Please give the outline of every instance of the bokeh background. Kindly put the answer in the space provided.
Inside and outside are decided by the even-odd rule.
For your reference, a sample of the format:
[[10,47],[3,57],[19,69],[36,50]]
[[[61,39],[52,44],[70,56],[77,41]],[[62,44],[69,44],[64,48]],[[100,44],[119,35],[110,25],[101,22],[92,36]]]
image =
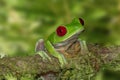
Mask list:
[[120,0],[0,0],[0,54],[6,54],[23,55],[27,55],[34,54],[34,50],[36,42],[37,41],[41,38],[42,38],[46,39],[49,35],[51,33],[60,25],[69,23],[74,17],[80,17],[84,19],[85,25],[85,32],[84,32],[79,36],[83,39],[88,43],[99,43],[105,45],[120,45]]

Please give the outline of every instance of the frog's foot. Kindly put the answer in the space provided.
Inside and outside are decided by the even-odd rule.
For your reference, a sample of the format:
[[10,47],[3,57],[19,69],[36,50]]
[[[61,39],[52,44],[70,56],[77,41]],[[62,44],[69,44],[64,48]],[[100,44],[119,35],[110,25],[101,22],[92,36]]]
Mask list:
[[[67,63],[67,62],[64,56],[68,56],[68,52],[67,54],[62,46],[61,48],[55,50],[58,50],[55,52],[57,56],[53,56],[56,57],[58,59],[61,65],[62,68],[63,66],[63,65]],[[61,53],[62,53],[62,54],[61,55]]]
[[39,54],[42,58],[43,60],[47,60],[47,58],[50,62],[51,61],[51,57],[49,57],[47,53],[44,51],[38,51],[37,54]]
[[59,60],[61,68],[62,67],[67,64],[67,62],[63,54],[59,53],[59,56],[57,57]]
[[83,54],[84,53],[88,53],[89,52],[88,49],[86,42],[87,41],[82,40],[84,41],[80,41],[81,49],[81,53]]
[[44,46],[44,41],[45,40],[41,39],[37,42],[35,49],[35,53],[36,51],[38,55],[39,54],[43,59],[44,60],[48,59],[49,60],[51,61],[51,59],[45,51]]

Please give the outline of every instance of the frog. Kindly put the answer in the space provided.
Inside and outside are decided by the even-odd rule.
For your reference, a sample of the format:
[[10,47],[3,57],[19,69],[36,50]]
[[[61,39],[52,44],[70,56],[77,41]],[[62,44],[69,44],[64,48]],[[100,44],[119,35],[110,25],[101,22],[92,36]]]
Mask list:
[[[58,59],[61,67],[62,67],[67,64],[68,64],[68,63],[65,58],[64,53],[63,55],[62,51],[68,49],[70,45],[74,43],[75,41],[79,40],[81,48],[81,52],[88,51],[87,47],[86,42],[85,40],[81,40],[79,37],[79,36],[84,30],[84,20],[81,18],[73,18],[73,19],[70,23],[63,25],[58,26],[56,29],[56,31],[55,31],[49,36],[48,37],[46,40],[42,39],[39,39],[37,43],[36,44],[35,48],[35,52],[41,56],[42,58],[46,60],[46,59],[51,61],[51,57],[49,56],[45,50],[47,50],[49,53],[51,55]],[[66,47],[64,49],[64,46],[68,46]]]

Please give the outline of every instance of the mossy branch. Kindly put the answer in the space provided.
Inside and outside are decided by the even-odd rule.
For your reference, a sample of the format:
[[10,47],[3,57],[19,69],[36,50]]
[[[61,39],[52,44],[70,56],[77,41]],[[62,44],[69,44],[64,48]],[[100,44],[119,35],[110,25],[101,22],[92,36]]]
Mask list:
[[[63,69],[64,72],[64,69],[68,70],[66,69],[71,69],[71,68],[75,70],[76,69],[77,74],[79,69],[79,71],[83,70],[82,67],[86,66],[85,65],[89,65],[86,67],[89,67],[90,70],[85,72],[85,74],[89,74],[90,71],[91,73],[99,71],[100,68],[102,64],[110,63],[110,62],[120,59],[119,57],[120,53],[120,46],[104,47],[99,45],[93,44],[88,44],[89,53],[86,54],[82,53],[81,55],[80,50],[79,48],[79,51],[80,52],[76,52],[80,54],[74,54],[77,56],[71,57],[67,57],[66,55],[66,58],[68,62],[68,63],[64,68],[62,68],[60,67],[58,59],[57,59],[53,57],[52,58],[52,62],[48,61],[49,60],[44,60],[37,54],[32,56],[18,57],[5,57],[1,59],[0,60],[0,75],[1,77],[9,73],[11,73],[16,76],[19,77],[25,74],[30,74],[34,75],[39,74],[41,75],[48,72],[53,71],[51,72],[56,72],[60,73],[62,69]],[[74,51],[78,49],[75,49],[76,46],[73,47]],[[70,49],[65,52],[67,52],[71,51],[71,47]],[[78,46],[78,42],[77,44],[74,44]],[[74,55],[73,53],[72,55]],[[83,64],[84,64],[83,66],[82,65]],[[65,72],[64,74],[66,74]]]

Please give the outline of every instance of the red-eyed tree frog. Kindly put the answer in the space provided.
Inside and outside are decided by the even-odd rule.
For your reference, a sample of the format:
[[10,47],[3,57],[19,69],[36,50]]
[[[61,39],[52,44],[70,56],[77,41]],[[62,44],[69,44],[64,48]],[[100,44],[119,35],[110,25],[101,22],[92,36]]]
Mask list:
[[[55,32],[52,33],[47,39],[48,40],[43,41],[45,40],[41,39],[37,42],[35,49],[36,53],[40,55],[43,59],[46,59],[51,60],[51,56],[50,58],[47,53],[44,51],[46,50],[53,56],[57,58],[58,58],[59,62],[60,62],[60,66],[63,67],[66,63],[67,65],[67,62],[63,54],[59,52],[58,53],[58,49],[59,49],[64,46],[67,45],[69,45],[65,48],[63,49],[65,49],[69,48],[70,44],[74,43],[76,40],[79,40],[79,36],[84,29],[84,21],[80,18],[74,18],[71,23],[64,25],[58,26],[58,27]],[[81,51],[86,50],[87,50],[87,47],[85,41],[81,41],[80,39]]]

